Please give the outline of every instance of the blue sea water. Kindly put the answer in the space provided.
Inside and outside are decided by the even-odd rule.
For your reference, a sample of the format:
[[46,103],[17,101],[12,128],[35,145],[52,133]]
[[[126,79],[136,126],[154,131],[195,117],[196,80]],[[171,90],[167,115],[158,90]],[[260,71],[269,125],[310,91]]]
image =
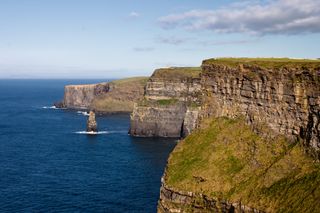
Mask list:
[[149,213],[156,212],[157,201],[159,196],[160,180],[169,154],[177,143],[172,139],[135,138],[128,135],[129,119],[129,114],[97,116],[100,131],[105,131],[105,134],[91,136],[78,133],[85,130],[87,117],[75,111],[46,108],[52,105],[53,101],[62,100],[64,85],[69,84],[89,83],[98,82],[93,80],[0,80],[0,212],[145,212]]

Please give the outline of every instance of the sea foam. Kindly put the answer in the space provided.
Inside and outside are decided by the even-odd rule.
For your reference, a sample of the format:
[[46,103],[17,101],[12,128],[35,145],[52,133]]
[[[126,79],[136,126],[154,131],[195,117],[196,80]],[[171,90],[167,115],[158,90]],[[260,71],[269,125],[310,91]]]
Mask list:
[[78,114],[81,114],[85,116],[89,116],[89,113],[85,111],[77,111]]
[[77,134],[83,134],[92,135],[107,134],[120,134],[118,133],[126,134],[129,132],[125,131],[104,131],[92,132],[82,131],[78,131],[74,133]]

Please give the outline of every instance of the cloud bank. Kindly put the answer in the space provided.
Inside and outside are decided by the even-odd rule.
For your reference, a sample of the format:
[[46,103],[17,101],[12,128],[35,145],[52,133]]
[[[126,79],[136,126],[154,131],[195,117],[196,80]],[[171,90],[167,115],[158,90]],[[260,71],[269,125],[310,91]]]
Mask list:
[[201,30],[209,30],[218,33],[245,33],[257,35],[279,34],[288,35],[314,33],[320,33],[320,0],[270,0],[268,1],[248,1],[230,5],[216,10],[194,10],[178,14],[173,14],[159,18],[160,25],[165,29],[177,28],[182,27],[188,30],[194,31]]

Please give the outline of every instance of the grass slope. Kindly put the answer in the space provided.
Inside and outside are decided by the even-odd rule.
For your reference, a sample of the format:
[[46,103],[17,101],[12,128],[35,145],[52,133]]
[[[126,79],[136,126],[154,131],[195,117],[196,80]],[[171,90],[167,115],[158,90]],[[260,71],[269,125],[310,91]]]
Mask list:
[[320,212],[320,166],[307,156],[303,152],[298,143],[290,144],[285,138],[280,136],[267,138],[261,138],[250,129],[241,118],[234,120],[226,118],[219,118],[205,120],[202,128],[194,132],[184,140],[178,144],[168,160],[166,183],[170,186],[179,190],[203,193],[217,199],[226,199],[233,202],[241,202],[246,205],[269,212]]
[[117,112],[130,112],[133,110],[134,102],[138,101],[143,97],[144,91],[144,86],[146,85],[148,78],[146,77],[135,77],[133,78],[129,78],[117,80],[110,82],[112,90],[106,94],[98,97],[93,101],[92,107],[96,110],[100,112],[112,113]]
[[179,79],[179,80],[183,79],[192,78],[196,78],[200,77],[201,69],[200,67],[173,67],[171,68],[163,68],[155,70],[155,71],[151,77],[152,78],[163,78],[171,80],[172,79]]

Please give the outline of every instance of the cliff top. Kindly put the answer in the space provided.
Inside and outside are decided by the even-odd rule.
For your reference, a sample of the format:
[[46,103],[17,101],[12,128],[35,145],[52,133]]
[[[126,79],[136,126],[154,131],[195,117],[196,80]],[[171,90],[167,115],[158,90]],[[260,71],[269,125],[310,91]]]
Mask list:
[[109,83],[112,83],[116,85],[122,85],[130,83],[130,84],[133,83],[146,84],[146,83],[149,78],[147,77],[133,77],[129,78],[126,78],[112,81]]
[[293,68],[308,67],[312,68],[316,67],[320,67],[320,60],[318,59],[302,59],[280,58],[211,58],[213,59],[208,59],[203,61],[203,65],[207,65],[214,64],[229,66],[233,67],[237,67],[242,64],[259,66],[260,67],[268,69],[276,68],[280,68],[284,67]]
[[217,118],[205,120],[202,128],[197,130],[179,143],[169,157],[165,178],[166,184],[176,190],[187,192],[190,191],[207,195],[210,197],[236,202],[240,201],[248,206],[268,212],[320,212],[320,207],[314,205],[320,198],[320,190],[319,186],[320,174],[320,167],[309,157],[305,155],[298,143],[289,143],[283,136],[279,136],[267,138],[262,138],[252,131],[250,127],[245,124],[244,119],[239,118],[235,120],[224,118]]
[[169,68],[164,68],[156,69],[152,75],[151,78],[156,78],[175,79],[182,79],[193,78],[197,78],[199,77],[201,72],[201,68],[199,67],[173,67]]
[[75,88],[90,87],[94,87],[99,84],[103,84],[104,85],[109,83],[107,82],[100,82],[102,83],[90,84],[86,84],[72,85],[68,85],[64,86],[67,88],[70,87]]
[[145,84],[149,78],[148,77],[144,77],[140,76],[142,77],[133,77],[120,79],[111,81],[112,82],[104,82],[92,84],[88,84],[72,85],[66,85],[66,87],[93,87],[99,84],[110,84],[110,83],[114,85],[121,85],[131,83],[138,83]]
[[143,96],[144,92],[144,87],[149,78],[145,77],[134,77],[130,78],[127,78],[113,81],[109,83],[112,89],[107,93],[101,96],[95,98],[92,104],[93,108],[101,112],[111,113],[118,112],[130,112],[133,110],[134,102],[138,102]]

